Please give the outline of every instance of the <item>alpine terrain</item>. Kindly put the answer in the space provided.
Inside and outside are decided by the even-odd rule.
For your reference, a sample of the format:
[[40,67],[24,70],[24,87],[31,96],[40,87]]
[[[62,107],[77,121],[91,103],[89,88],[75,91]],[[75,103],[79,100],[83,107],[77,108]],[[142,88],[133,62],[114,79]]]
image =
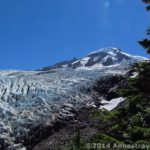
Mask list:
[[[60,130],[68,122],[76,119],[78,111],[84,108],[96,107],[99,109],[104,109],[111,111],[125,101],[124,97],[119,95],[115,92],[116,88],[125,84],[123,81],[127,76],[133,78],[137,76],[137,71],[132,71],[132,67],[139,62],[148,61],[148,59],[143,57],[130,55],[117,48],[104,48],[97,51],[93,51],[86,56],[80,59],[74,58],[73,60],[61,62],[35,71],[30,71],[10,70],[0,71],[0,149],[17,150],[22,150],[31,149],[43,140],[51,136],[55,132]],[[100,86],[96,86],[98,82]]]

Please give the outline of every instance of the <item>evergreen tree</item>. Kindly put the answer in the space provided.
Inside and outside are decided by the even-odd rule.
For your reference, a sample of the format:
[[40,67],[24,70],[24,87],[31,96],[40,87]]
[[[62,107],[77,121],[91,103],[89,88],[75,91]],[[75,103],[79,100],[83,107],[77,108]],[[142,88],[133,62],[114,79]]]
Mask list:
[[[141,41],[139,41],[140,45],[142,45],[142,47],[146,49],[148,54],[149,52],[150,54],[150,38],[146,38]],[[150,11],[150,0],[143,0],[144,4],[145,2],[147,6],[146,7],[147,10]],[[150,27],[147,31],[147,35],[150,36]]]
[[147,7],[146,7],[149,12],[150,8],[150,0],[143,0],[143,3],[144,1],[147,5]]

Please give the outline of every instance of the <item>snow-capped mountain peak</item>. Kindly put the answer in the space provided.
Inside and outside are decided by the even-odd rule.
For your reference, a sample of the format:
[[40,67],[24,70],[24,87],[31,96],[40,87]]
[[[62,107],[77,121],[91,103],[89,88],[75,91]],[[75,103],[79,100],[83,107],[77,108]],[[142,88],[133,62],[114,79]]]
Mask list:
[[112,54],[117,53],[121,51],[119,48],[109,47],[111,48],[102,48],[96,51],[90,52],[88,55],[98,54],[102,52],[108,53],[114,55]]
[[60,68],[65,68],[82,69],[88,69],[101,67],[105,67],[114,65],[118,65],[122,63],[131,63],[146,60],[148,59],[140,56],[136,56],[128,54],[122,51],[118,48],[115,48],[111,47],[109,48],[102,48],[99,50],[91,52],[86,56],[80,59],[77,59],[77,58],[70,61],[66,61],[59,63],[55,64],[55,65],[43,68],[42,70],[48,70]]

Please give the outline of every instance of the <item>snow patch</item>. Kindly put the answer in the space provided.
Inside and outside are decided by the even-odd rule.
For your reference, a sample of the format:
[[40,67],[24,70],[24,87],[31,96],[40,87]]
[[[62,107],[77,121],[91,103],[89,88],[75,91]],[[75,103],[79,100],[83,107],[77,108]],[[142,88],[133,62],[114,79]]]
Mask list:
[[116,52],[115,54],[114,51],[110,51],[107,53],[114,57],[116,56]]
[[81,65],[84,66],[87,64],[89,59],[92,59],[89,57],[84,57],[84,58],[80,60]]
[[98,57],[99,56],[95,57],[94,56],[93,61],[96,61],[100,58]]
[[99,50],[88,53],[88,55],[97,54],[95,53],[104,52],[109,53],[114,55],[114,52],[118,52],[121,51],[117,48],[112,47],[108,48],[102,48]]
[[110,111],[117,107],[119,103],[120,103],[126,99],[122,97],[118,97],[120,98],[116,98],[109,101],[103,100],[101,101],[102,105],[102,107],[101,105],[99,109],[105,109]]
[[62,65],[63,68],[67,68],[69,66],[67,65]]
[[84,66],[86,67],[82,66],[84,67],[79,67],[75,70],[92,70],[101,69],[105,67],[106,66],[104,66],[101,64],[95,64],[95,65],[88,67]]
[[132,75],[131,77],[130,75],[130,78],[134,78],[138,76],[138,72],[134,72]]
[[81,61],[79,60],[76,61],[71,64],[73,65],[77,63]]
[[128,56],[126,57],[134,58],[139,60],[143,60],[141,61],[146,60],[144,61],[149,60],[148,58],[140,56],[136,56],[125,53],[126,52],[121,52],[122,54]]

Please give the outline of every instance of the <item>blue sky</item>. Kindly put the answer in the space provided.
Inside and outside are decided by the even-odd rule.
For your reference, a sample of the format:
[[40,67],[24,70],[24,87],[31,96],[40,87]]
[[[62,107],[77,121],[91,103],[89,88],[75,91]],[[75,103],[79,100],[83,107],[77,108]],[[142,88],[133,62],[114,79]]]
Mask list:
[[128,53],[146,56],[145,51],[138,45],[137,41],[145,37],[145,31],[150,24],[150,14],[144,8],[145,6],[142,2],[142,0],[0,0],[0,69],[17,69],[30,70],[53,64],[59,61],[71,59],[74,57],[81,57],[87,54],[88,52],[96,50],[103,47],[118,47]]

